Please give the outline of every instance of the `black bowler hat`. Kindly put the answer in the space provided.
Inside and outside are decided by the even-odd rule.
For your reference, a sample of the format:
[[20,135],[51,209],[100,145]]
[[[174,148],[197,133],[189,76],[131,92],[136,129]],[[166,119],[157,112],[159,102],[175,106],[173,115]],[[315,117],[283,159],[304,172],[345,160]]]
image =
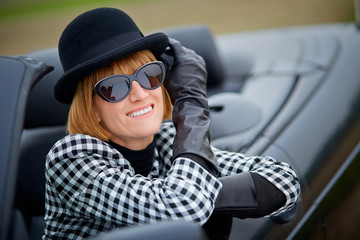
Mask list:
[[78,83],[86,76],[98,69],[107,65],[114,61],[128,56],[141,50],[150,50],[157,59],[162,54],[169,43],[168,37],[162,33],[156,33],[146,36],[143,35],[134,22],[128,15],[119,9],[109,8],[98,8],[84,13],[75,18],[65,29],[60,39],[58,48],[61,62],[64,69],[64,73],[60,78],[55,86],[54,91],[56,99],[64,103],[71,103]]

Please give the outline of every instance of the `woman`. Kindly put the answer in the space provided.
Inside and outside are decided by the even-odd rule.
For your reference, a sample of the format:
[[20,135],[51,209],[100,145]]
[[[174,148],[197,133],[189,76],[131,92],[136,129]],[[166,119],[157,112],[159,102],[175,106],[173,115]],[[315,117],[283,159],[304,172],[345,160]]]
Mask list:
[[[245,156],[241,154],[222,151],[211,147],[209,136],[209,109],[206,98],[206,73],[204,60],[191,50],[182,47],[180,43],[159,32],[144,37],[131,18],[119,9],[101,8],[89,11],[75,18],[64,31],[59,42],[59,52],[64,72],[55,87],[54,94],[59,101],[71,104],[68,120],[68,135],[56,143],[49,152],[46,163],[46,196],[45,239],[62,238],[75,239],[91,236],[120,227],[149,223],[170,219],[180,219],[191,221],[200,226],[211,224],[210,215],[228,219],[234,217],[242,218],[275,215],[290,209],[295,203],[300,193],[298,179],[289,165],[267,157]],[[163,54],[169,45],[173,52],[174,62],[172,67],[163,59]],[[209,238],[215,237],[209,230]],[[164,121],[172,117],[172,121]]]

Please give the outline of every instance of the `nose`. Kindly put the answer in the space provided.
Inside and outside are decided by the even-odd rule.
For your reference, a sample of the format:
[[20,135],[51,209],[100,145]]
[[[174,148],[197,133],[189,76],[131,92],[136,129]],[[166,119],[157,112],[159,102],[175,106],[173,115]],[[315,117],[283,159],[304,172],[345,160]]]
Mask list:
[[149,94],[146,89],[142,88],[137,81],[132,81],[132,87],[129,96],[128,96],[131,101],[136,101],[145,99]]

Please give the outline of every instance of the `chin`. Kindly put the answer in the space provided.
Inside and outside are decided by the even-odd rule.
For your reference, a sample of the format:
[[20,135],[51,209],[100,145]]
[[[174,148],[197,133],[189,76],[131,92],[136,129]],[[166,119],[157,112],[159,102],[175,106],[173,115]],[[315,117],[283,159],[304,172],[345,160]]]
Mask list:
[[138,124],[138,126],[136,128],[137,131],[138,129],[139,135],[143,135],[144,137],[151,136],[157,133],[159,130],[161,126],[162,121],[147,121],[140,124]]

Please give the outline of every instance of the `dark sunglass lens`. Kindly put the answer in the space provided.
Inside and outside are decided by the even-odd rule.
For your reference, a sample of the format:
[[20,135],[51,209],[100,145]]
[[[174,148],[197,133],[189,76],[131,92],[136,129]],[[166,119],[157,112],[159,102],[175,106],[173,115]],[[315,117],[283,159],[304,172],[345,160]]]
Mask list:
[[124,77],[117,76],[113,76],[102,81],[98,86],[101,93],[105,98],[111,101],[118,101],[124,98],[128,93],[130,84],[128,79]]
[[137,75],[137,80],[143,88],[149,89],[153,89],[158,87],[161,85],[163,78],[163,71],[161,67],[157,64],[150,64],[148,65],[147,65],[141,69],[140,70]]

